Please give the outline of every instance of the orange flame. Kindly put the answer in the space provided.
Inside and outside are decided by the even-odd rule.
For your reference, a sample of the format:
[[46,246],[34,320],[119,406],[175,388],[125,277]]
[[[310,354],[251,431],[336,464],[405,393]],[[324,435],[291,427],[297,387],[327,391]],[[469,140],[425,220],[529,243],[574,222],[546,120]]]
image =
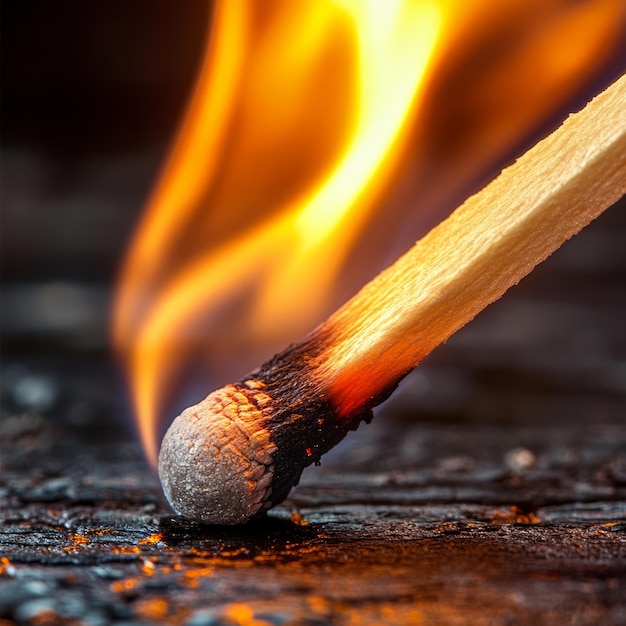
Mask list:
[[[379,267],[391,242],[400,203],[417,188],[430,210],[445,207],[540,124],[544,123],[603,63],[623,32],[625,12],[623,1],[513,0],[495,4],[486,0],[266,0],[224,0],[217,3],[213,17],[213,32],[189,110],[164,172],[154,192],[124,266],[114,314],[114,338],[128,368],[141,437],[151,463],[157,458],[158,417],[184,368],[200,353],[204,360],[224,369],[224,377],[215,376],[214,385],[226,381],[229,354],[246,354],[239,360],[240,374],[290,340],[298,339]],[[433,176],[440,159],[450,160],[444,175]],[[418,235],[417,226],[403,243],[408,244]]]

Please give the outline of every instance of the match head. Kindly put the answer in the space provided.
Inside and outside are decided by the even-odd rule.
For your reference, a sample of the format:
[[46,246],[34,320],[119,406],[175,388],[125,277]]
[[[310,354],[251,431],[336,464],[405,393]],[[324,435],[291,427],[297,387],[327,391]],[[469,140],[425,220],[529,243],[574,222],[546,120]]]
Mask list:
[[212,393],[198,404],[187,409],[175,419],[164,437],[159,457],[158,469],[164,492],[173,509],[181,515],[209,524],[241,524],[269,508],[274,466],[273,454],[276,448],[264,423],[271,410],[271,398],[250,381],[252,388],[241,385],[229,385]]

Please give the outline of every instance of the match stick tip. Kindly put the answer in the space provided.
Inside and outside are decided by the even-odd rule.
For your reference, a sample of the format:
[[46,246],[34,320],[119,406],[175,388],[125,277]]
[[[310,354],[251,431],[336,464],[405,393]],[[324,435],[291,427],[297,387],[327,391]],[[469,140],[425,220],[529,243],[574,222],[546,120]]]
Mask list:
[[273,471],[273,454],[276,447],[263,423],[271,406],[271,398],[256,381],[227,386],[212,393],[199,403],[185,410],[174,420],[163,440],[159,457],[159,474],[166,497],[177,513],[207,524],[243,524],[272,506],[269,498],[272,489]]
[[310,369],[314,351],[307,342],[292,346],[243,379],[213,392],[198,404],[187,409],[172,423],[162,442],[158,469],[164,492],[173,509],[179,514],[209,524],[243,524],[283,501],[293,486],[297,484],[305,467],[320,460],[321,456],[364,420],[369,422],[372,414],[368,405],[350,414],[339,413],[330,399],[320,390]]

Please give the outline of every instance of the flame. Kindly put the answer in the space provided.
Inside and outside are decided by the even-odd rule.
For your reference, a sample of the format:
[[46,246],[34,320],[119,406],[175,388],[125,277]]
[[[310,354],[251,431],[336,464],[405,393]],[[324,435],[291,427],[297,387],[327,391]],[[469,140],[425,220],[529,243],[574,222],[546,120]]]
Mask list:
[[[314,326],[383,262],[399,217],[398,208],[417,188],[429,210],[443,207],[552,114],[598,70],[618,41],[625,18],[623,1],[513,0],[495,4],[486,0],[265,0],[223,0],[216,3],[212,21],[212,33],[190,106],[166,167],[153,193],[125,263],[114,312],[114,341],[128,369],[142,441],[151,462],[156,462],[158,422],[164,406],[186,367],[199,358],[213,364],[214,384],[225,382],[214,370],[227,367],[229,355],[244,354],[238,365],[246,369]],[[432,177],[442,158],[450,161],[443,176]],[[416,225],[407,244],[418,235]]]

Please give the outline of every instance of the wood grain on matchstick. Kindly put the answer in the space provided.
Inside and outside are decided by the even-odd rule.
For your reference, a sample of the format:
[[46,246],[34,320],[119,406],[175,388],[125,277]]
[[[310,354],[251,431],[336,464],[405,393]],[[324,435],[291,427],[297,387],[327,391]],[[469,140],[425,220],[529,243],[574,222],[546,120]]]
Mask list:
[[622,78],[532,149],[455,212],[299,344],[294,344],[239,382],[216,391],[177,418],[164,438],[158,467],[166,496],[177,512],[209,523],[243,523],[281,501],[300,477],[302,470],[343,438],[348,431],[371,416],[371,411],[423,357],[516,283],[558,247],[626,193],[626,77]]
[[598,97],[581,113],[572,116],[555,132],[535,146],[479,193],[469,199],[447,219],[416,244],[409,252],[371,282],[355,297],[327,321],[326,326],[336,336],[319,367],[319,378],[332,389],[332,395],[340,411],[348,411],[363,404],[369,395],[379,393],[389,382],[413,368],[430,352],[530,272],[539,263],[626,193],[626,81],[626,76]]

